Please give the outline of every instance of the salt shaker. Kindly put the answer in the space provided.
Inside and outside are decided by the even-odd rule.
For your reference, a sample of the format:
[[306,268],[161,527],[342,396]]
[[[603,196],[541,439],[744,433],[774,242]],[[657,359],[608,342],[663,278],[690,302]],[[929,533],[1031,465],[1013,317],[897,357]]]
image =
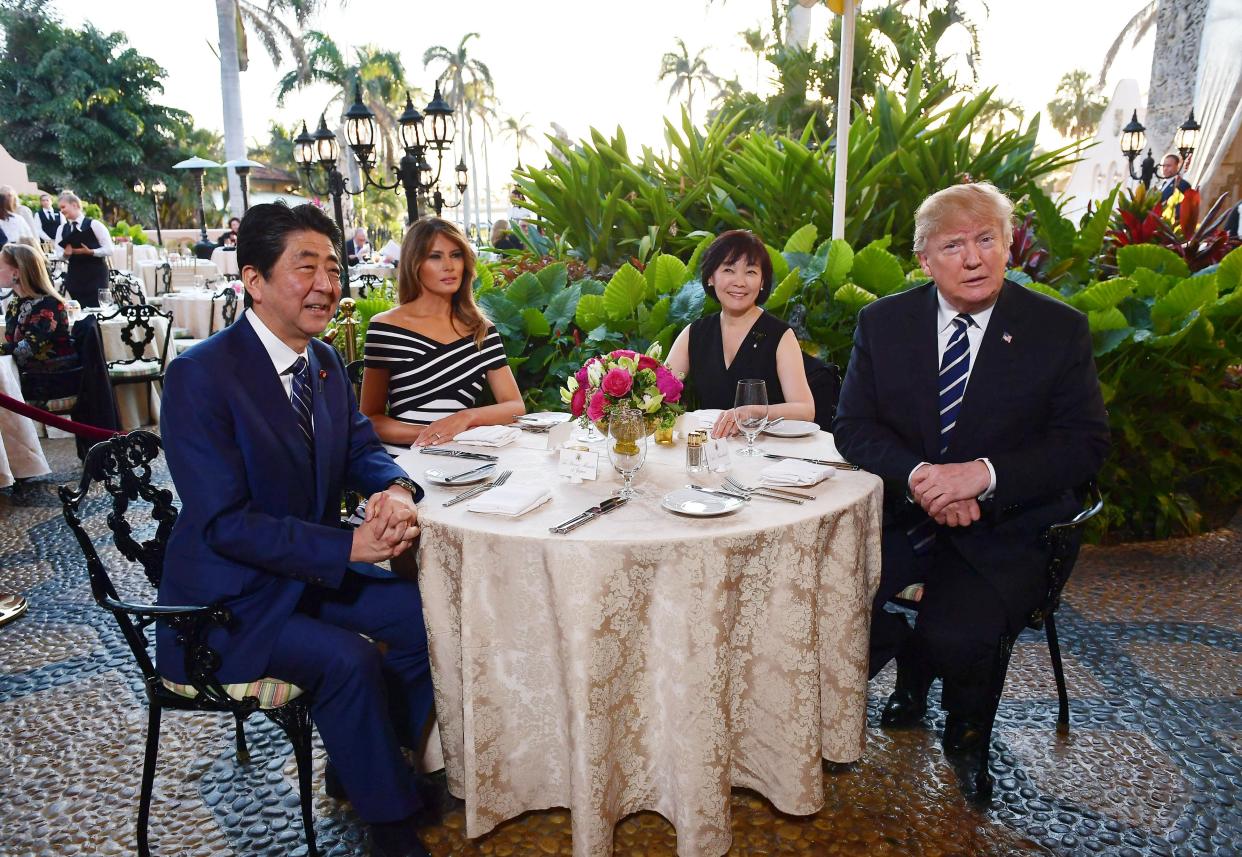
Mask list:
[[686,469],[688,474],[694,475],[708,472],[705,447],[707,436],[705,431],[692,431],[687,435],[686,458]]

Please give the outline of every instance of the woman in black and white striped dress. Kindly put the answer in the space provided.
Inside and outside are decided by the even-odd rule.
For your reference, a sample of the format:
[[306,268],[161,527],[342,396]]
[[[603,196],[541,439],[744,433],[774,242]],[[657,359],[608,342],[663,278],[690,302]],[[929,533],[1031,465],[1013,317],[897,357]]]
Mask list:
[[[399,306],[373,317],[368,328],[364,353],[365,363],[360,410],[370,418],[380,438],[387,443],[425,445],[448,442],[456,435],[474,426],[507,424],[526,411],[498,333],[475,305],[472,288],[476,264],[473,251],[455,224],[430,216],[417,222],[404,237],[398,274]],[[480,407],[474,405],[486,381],[497,404]]]

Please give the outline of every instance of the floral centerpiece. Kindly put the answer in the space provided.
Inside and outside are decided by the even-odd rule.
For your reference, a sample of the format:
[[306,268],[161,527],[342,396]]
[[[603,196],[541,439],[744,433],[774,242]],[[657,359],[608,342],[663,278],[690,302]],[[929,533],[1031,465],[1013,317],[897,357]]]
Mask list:
[[644,354],[622,349],[588,359],[560,391],[561,400],[569,407],[573,417],[606,428],[609,416],[619,409],[636,409],[644,414],[650,431],[654,432],[658,428],[670,431],[676,419],[684,410],[680,403],[684,385],[661,360],[662,348],[657,341]]

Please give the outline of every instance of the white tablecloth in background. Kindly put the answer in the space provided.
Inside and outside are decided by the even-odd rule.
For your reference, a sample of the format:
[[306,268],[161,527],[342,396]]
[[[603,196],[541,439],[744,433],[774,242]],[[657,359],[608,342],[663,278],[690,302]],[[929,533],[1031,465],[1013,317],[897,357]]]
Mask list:
[[[158,251],[153,245],[137,245],[128,243],[115,243],[111,258],[112,267],[119,270],[134,271],[140,262],[158,260]],[[129,248],[133,249],[131,266]]]
[[[219,331],[225,327],[223,315],[224,300],[211,300],[218,290],[204,290],[188,289],[167,294],[163,298],[161,309],[172,314],[174,326],[187,329],[194,339],[206,339],[213,330],[211,320],[214,312],[215,318],[214,330]],[[237,308],[240,313],[240,300]]]
[[[551,535],[547,529],[617,492],[618,482],[601,444],[601,480],[574,485],[557,478],[555,459],[542,435],[524,435],[519,445],[496,450],[513,483],[551,487],[553,501],[517,519],[468,512],[469,502],[443,508],[455,491],[429,485],[423,469],[465,470],[471,461],[415,454],[401,462],[428,491],[420,510],[419,580],[428,632],[438,717],[450,790],[465,799],[466,833],[473,838],[528,810],[570,807],[575,857],[611,856],[613,827],[621,817],[641,809],[661,812],[675,825],[681,857],[724,854],[730,847],[730,786],[753,788],[786,813],[811,814],[824,805],[822,758],[845,763],[861,758],[864,747],[870,606],[879,581],[882,482],[868,473],[843,471],[805,492],[818,498],[801,506],[756,498],[728,517],[682,518],[660,508],[661,497],[691,481],[684,469],[685,446],[651,448],[635,483],[639,498],[567,535]],[[801,456],[838,458],[829,434],[803,439],[762,439],[762,448]],[[732,476],[756,485],[766,461],[733,457]]]
[[[12,485],[16,478],[29,478],[50,473],[50,468],[41,448],[34,422],[30,419],[0,407],[0,488]],[[24,402],[17,368],[12,355],[0,356],[0,393]]]
[[376,264],[368,264],[364,265],[349,266],[350,279],[364,275],[369,275],[378,276],[385,279],[392,279],[396,277],[396,267],[392,265]]
[[212,252],[210,261],[218,267],[218,268],[225,276],[234,277],[238,276],[237,255],[235,250],[227,250],[219,246]]
[[[129,431],[144,426],[157,424],[159,420],[159,409],[162,384],[156,384],[150,395],[151,406],[148,408],[148,391],[151,385],[144,383],[134,383],[113,386],[122,431]],[[100,318],[100,327],[104,348],[105,359],[111,361],[134,358],[133,350],[121,339],[126,320],[122,318],[111,319]],[[163,349],[164,340],[169,334],[169,323],[159,316],[151,320],[155,330],[155,338],[147,346],[144,356],[153,358],[158,357]],[[167,359],[173,359],[173,349],[169,346]]]
[[[194,288],[194,276],[203,276],[208,282],[221,274],[219,268],[211,261],[198,260],[198,261],[181,261],[172,263],[172,290]],[[159,261],[144,261],[137,264],[139,275],[143,283],[144,289],[148,296],[156,295],[157,289],[163,291]]]

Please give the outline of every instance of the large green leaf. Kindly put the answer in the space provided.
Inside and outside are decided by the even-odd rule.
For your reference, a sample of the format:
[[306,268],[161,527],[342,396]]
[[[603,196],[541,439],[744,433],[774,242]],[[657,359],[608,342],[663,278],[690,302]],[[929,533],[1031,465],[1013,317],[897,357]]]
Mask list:
[[603,295],[583,294],[578,301],[574,317],[576,326],[584,331],[592,331],[607,324],[608,318],[604,304]]
[[768,310],[776,310],[785,306],[788,302],[801,288],[802,280],[799,270],[795,268],[784,280],[780,282],[772,292],[765,305]]
[[1109,307],[1099,310],[1093,310],[1088,313],[1089,326],[1092,333],[1102,333],[1108,331],[1128,329],[1130,325],[1125,315],[1115,307]]
[[1031,282],[1024,287],[1028,289],[1054,299],[1061,302],[1066,302],[1066,298],[1059,292],[1055,289],[1043,283],[1035,282]]
[[527,306],[520,311],[525,325],[526,333],[531,336],[535,336],[546,337],[551,333],[551,328],[548,321],[540,310],[531,306]]
[[1236,288],[1204,308],[1204,313],[1214,320],[1221,321],[1242,316],[1242,288]]
[[1174,324],[1217,298],[1216,282],[1214,276],[1186,277],[1153,304],[1151,314],[1153,326],[1157,333],[1168,333]]
[[1161,296],[1178,281],[1178,277],[1158,273],[1148,268],[1140,267],[1133,271],[1131,275],[1136,284],[1136,295],[1147,298],[1153,298]]
[[568,280],[568,273],[566,263],[559,262],[540,269],[536,274],[543,288],[548,301],[566,287]]
[[1073,245],[1075,254],[1082,259],[1090,259],[1099,254],[1108,229],[1113,211],[1113,205],[1120,188],[1119,184],[1102,200],[1098,202],[1092,215],[1083,225],[1074,239]]
[[603,295],[607,284],[597,279],[588,278],[580,281],[577,284],[580,288],[582,295]]
[[558,333],[564,332],[573,322],[575,313],[581,296],[581,289],[579,284],[573,284],[555,293],[549,302],[544,314],[549,326]]
[[877,296],[853,283],[845,283],[834,294],[834,300],[842,305],[845,310],[852,316],[869,303],[877,300]]
[[785,253],[811,253],[814,247],[818,231],[817,227],[812,222],[802,226],[787,239],[784,249]]
[[638,307],[643,301],[646,285],[643,275],[627,262],[613,276],[603,293],[603,305],[609,319],[616,321],[634,317]]
[[543,286],[538,277],[527,270],[515,278],[503,291],[506,296],[516,307],[541,307],[547,302]]
[[490,321],[495,325],[502,338],[524,340],[526,335],[524,322],[519,307],[512,302],[503,290],[494,289],[487,291],[480,295],[478,300],[479,304]]
[[1233,250],[1221,260],[1218,266],[1218,283],[1219,291],[1223,294],[1230,291],[1242,289],[1242,245]]
[[672,296],[666,296],[655,302],[640,323],[639,331],[641,335],[649,339],[657,338],[660,330],[667,324],[671,309]]
[[494,287],[494,276],[490,267],[484,264],[480,264],[476,270],[476,277],[472,288],[477,292],[489,289]]
[[877,296],[884,296],[900,290],[906,282],[899,260],[888,251],[871,244],[855,255],[851,272],[851,280],[859,286]]
[[1117,257],[1119,272],[1126,277],[1139,268],[1146,268],[1159,273],[1183,277],[1189,276],[1190,272],[1185,260],[1169,249],[1155,244],[1136,244],[1118,248]]
[[683,326],[699,318],[703,311],[706,298],[706,294],[700,283],[692,281],[682,286],[673,297],[670,308],[669,321],[677,326]]
[[[1123,328],[1105,331],[1094,337],[1094,345],[1093,352],[1096,357],[1101,357],[1113,351],[1131,338],[1135,331],[1131,326]],[[1111,399],[1106,398],[1106,403]],[[1101,384],[1102,390],[1105,385]]]
[[671,295],[685,282],[687,273],[686,265],[674,255],[660,254],[649,263],[644,273],[650,290],[656,296]]
[[1190,315],[1185,318],[1176,329],[1162,335],[1157,335],[1150,331],[1140,330],[1135,333],[1134,338],[1135,342],[1143,342],[1151,347],[1162,349],[1169,349],[1183,341],[1197,328],[1210,330],[1210,322],[1205,318],[1201,317],[1197,311],[1193,311]]
[[1132,294],[1136,284],[1132,279],[1125,277],[1121,277],[1094,284],[1071,298],[1070,304],[1083,311],[1104,311],[1114,308],[1125,298]]
[[789,267],[782,255],[770,246],[765,245],[771,261],[773,272],[773,282],[782,282],[789,272]]
[[823,243],[817,251],[817,255],[821,255],[825,258],[824,277],[830,287],[835,288],[844,283],[854,264],[854,252],[848,242],[843,239],[832,239]]

